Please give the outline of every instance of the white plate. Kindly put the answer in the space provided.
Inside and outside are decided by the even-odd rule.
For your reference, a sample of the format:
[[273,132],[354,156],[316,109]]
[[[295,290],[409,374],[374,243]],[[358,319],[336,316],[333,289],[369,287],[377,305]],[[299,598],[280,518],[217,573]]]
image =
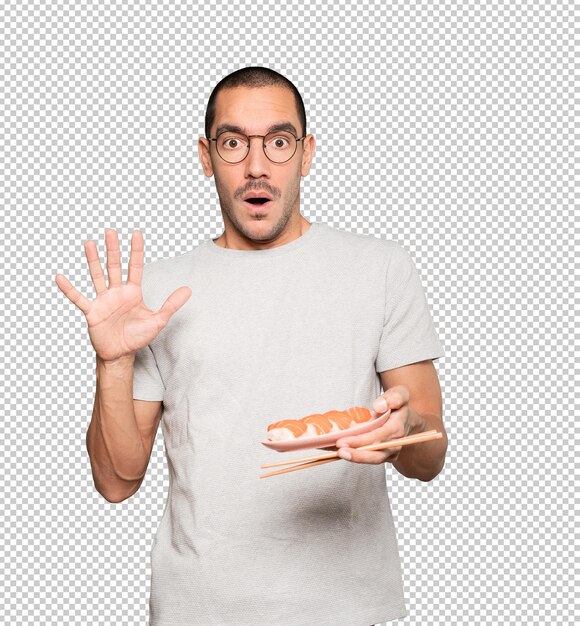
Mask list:
[[373,430],[383,425],[387,420],[391,411],[389,410],[375,418],[363,423],[359,426],[322,435],[311,437],[302,437],[281,441],[275,441],[265,440],[261,442],[264,446],[280,452],[300,450],[312,448],[318,448],[333,447],[336,441],[341,438],[348,436],[362,434]]

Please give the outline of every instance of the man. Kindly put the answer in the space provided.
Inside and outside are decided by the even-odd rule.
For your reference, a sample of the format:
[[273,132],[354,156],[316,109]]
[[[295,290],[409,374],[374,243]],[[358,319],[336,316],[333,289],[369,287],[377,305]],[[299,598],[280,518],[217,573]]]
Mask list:
[[[56,276],[59,287],[86,314],[91,340],[97,354],[97,392],[87,442],[96,487],[109,502],[122,502],[138,490],[144,478],[161,417],[170,478],[168,502],[153,545],[150,609],[150,626],[212,625],[363,626],[406,616],[399,555],[386,484],[385,461],[406,476],[429,482],[442,470],[447,446],[440,387],[433,360],[443,355],[413,260],[400,244],[308,222],[300,213],[300,177],[308,175],[315,149],[314,136],[307,133],[303,100],[291,81],[268,68],[244,68],[225,77],[212,91],[206,114],[205,138],[199,138],[198,151],[205,175],[214,176],[225,226],[221,237],[206,240],[186,254],[143,265],[143,239],[138,230],[133,233],[127,284],[122,286],[117,232],[107,231],[108,290],[93,241],[84,246],[98,297],[90,303],[62,276]],[[259,466],[272,460],[272,451],[260,445],[271,422],[355,406],[371,406],[373,418],[391,409],[387,423],[364,435],[339,438],[340,455],[349,461],[259,480]],[[359,447],[431,429],[441,431],[443,439],[378,451],[360,451]]]

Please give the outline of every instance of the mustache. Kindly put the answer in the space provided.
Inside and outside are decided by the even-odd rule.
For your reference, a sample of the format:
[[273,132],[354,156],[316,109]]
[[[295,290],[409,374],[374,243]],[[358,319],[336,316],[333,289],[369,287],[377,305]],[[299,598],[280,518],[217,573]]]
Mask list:
[[243,199],[248,192],[265,192],[273,198],[275,198],[277,195],[275,191],[269,188],[261,186],[262,187],[251,187],[244,189],[241,193],[237,194],[239,198]]

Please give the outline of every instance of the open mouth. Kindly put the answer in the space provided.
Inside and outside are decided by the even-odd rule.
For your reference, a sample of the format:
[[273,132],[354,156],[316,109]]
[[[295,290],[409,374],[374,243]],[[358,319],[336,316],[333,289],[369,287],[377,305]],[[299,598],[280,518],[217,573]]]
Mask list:
[[249,198],[244,201],[246,202],[253,205],[261,205],[269,203],[271,200],[267,198]]

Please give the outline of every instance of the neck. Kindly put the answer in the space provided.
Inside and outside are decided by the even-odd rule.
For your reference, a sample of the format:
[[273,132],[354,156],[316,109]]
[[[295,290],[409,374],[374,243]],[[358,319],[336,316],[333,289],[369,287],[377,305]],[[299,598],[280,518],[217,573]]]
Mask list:
[[[244,248],[236,247],[235,242],[235,236],[234,239],[234,243],[230,242],[230,245],[228,245],[228,230],[227,226],[221,236],[213,241],[219,246],[226,249],[246,249]],[[298,232],[300,233],[288,241],[283,242],[288,243],[293,240],[301,236],[311,227],[311,223],[307,221],[304,217],[300,215],[299,221],[299,225]],[[277,247],[275,246],[267,246],[270,247]],[[261,249],[260,247],[255,249]],[[276,244],[279,245],[284,245],[282,244]]]

